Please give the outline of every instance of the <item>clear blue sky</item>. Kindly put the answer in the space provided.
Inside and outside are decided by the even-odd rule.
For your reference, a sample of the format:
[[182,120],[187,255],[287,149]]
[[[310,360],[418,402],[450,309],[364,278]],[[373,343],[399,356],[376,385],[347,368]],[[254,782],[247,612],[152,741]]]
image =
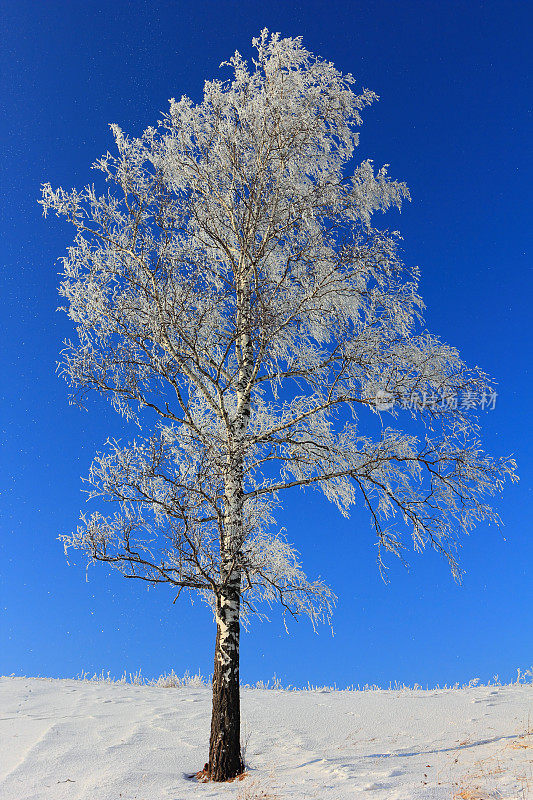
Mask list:
[[161,587],[150,590],[96,565],[87,572],[79,555],[69,567],[56,536],[75,527],[83,499],[80,479],[108,435],[125,435],[120,421],[103,399],[96,398],[87,414],[67,404],[67,386],[54,372],[62,340],[71,333],[70,322],[57,309],[57,261],[73,237],[71,227],[51,217],[43,221],[37,201],[40,182],[77,187],[96,178],[89,165],[113,144],[107,125],[112,121],[134,135],[157,120],[169,97],[185,93],[199,100],[203,81],[217,75],[219,64],[237,49],[249,56],[251,39],[263,26],[289,36],[302,35],[307,48],[332,61],[382,97],[366,114],[359,156],[390,164],[390,174],[407,182],[414,199],[394,221],[405,237],[405,259],[420,266],[429,328],[459,349],[467,362],[479,365],[497,379],[499,392],[495,410],[483,414],[485,445],[495,455],[516,454],[522,484],[508,489],[498,506],[506,524],[503,532],[482,525],[464,544],[461,562],[467,573],[462,587],[454,584],[445,564],[434,554],[412,555],[410,572],[392,561],[388,587],[379,578],[370,523],[362,510],[346,521],[317,494],[292,493],[279,520],[301,551],[309,573],[325,576],[339,596],[333,635],[325,627],[317,637],[305,621],[291,626],[288,638],[276,613],[271,624],[256,624],[243,640],[242,679],[248,682],[277,675],[289,683],[452,682],[498,674],[505,679],[533,663],[531,436],[531,183],[531,3],[430,0],[259,2],[212,1],[92,2],[4,0],[0,72],[2,105],[1,242],[1,545],[1,674],[71,676],[82,670],[141,670],[151,676],[168,669],[210,672],[215,633],[209,610],[199,602],[171,604],[172,593]]

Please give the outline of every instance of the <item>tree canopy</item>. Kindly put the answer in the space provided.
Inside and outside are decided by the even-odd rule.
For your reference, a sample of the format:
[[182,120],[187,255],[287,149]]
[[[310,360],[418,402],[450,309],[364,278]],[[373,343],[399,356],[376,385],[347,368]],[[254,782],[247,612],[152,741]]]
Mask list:
[[[373,91],[354,92],[354,78],[308,52],[299,38],[282,38],[265,30],[253,42],[256,54],[250,65],[237,53],[222,67],[231,69],[231,79],[206,82],[201,102],[171,99],[169,113],[135,139],[112,124],[116,148],[93,165],[107,180],[107,191],[43,188],[42,206],[70,220],[77,232],[64,260],[61,293],[78,335],[64,350],[62,368],[78,402],[92,389],[109,396],[117,412],[138,425],[139,433],[129,445],[114,441],[95,459],[90,472],[91,496],[113,502],[115,513],[93,512],[64,542],[120,569],[126,576],[198,591],[210,604],[237,567],[245,612],[278,599],[294,613],[307,612],[313,620],[331,611],[332,593],[322,582],[306,579],[296,552],[275,526],[275,513],[285,489],[298,486],[318,488],[346,515],[355,503],[365,504],[380,548],[400,555],[410,537],[416,549],[430,545],[443,554],[457,577],[456,549],[460,532],[466,533],[480,520],[499,521],[487,498],[501,490],[505,477],[516,478],[513,460],[488,457],[481,448],[475,414],[452,400],[461,392],[485,393],[491,387],[482,371],[466,367],[457,351],[424,329],[417,270],[402,263],[399,233],[374,228],[373,218],[410,197],[406,186],[369,162],[354,163],[362,110],[377,99]],[[414,392],[434,400],[421,408],[400,408]],[[382,413],[381,425],[373,434],[372,415]],[[389,412],[380,412],[382,397],[393,404]]]

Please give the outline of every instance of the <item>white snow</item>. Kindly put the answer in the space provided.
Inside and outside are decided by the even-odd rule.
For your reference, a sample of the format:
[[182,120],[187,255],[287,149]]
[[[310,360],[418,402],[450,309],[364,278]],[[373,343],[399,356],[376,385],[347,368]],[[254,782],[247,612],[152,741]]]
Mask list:
[[5,800],[184,800],[195,798],[238,798],[242,800],[277,800],[315,798],[322,800],[448,800],[452,798],[526,800],[533,797],[533,689],[532,685],[494,686],[463,689],[363,691],[297,691],[242,689],[243,736],[249,768],[247,777],[230,785],[200,784],[185,777],[201,768],[206,760],[210,713],[210,688],[199,686],[172,689],[70,680],[0,678],[0,799]]

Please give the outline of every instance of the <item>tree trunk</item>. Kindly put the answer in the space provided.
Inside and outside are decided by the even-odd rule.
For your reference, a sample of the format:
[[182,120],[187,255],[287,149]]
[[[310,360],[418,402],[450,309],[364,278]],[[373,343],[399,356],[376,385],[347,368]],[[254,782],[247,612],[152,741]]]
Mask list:
[[208,771],[210,779],[214,781],[225,781],[233,779],[244,771],[240,742],[239,647],[240,575],[236,573],[217,599],[216,615],[217,629],[214,664],[212,713]]
[[236,284],[237,288],[236,353],[239,369],[237,389],[237,409],[228,435],[227,469],[225,478],[224,523],[221,539],[221,585],[216,597],[216,619],[217,627],[213,679],[213,698],[208,773],[212,781],[229,781],[244,771],[240,740],[240,711],[239,654],[241,571],[239,566],[243,537],[243,442],[250,415],[250,389],[249,382],[253,365],[253,353],[250,329],[250,273],[244,266],[244,261],[240,258]]

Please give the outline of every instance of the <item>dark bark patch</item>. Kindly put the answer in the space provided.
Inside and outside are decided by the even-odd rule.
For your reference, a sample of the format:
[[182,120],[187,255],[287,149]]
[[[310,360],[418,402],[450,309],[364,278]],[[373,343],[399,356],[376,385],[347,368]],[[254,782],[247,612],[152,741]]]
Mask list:
[[[209,771],[209,766],[206,762],[203,769],[195,773],[188,774],[184,774],[184,777],[189,780],[204,783],[215,782],[213,778],[211,778]],[[248,772],[245,770],[232,778],[227,779],[225,782],[229,783],[244,780],[248,776]]]

